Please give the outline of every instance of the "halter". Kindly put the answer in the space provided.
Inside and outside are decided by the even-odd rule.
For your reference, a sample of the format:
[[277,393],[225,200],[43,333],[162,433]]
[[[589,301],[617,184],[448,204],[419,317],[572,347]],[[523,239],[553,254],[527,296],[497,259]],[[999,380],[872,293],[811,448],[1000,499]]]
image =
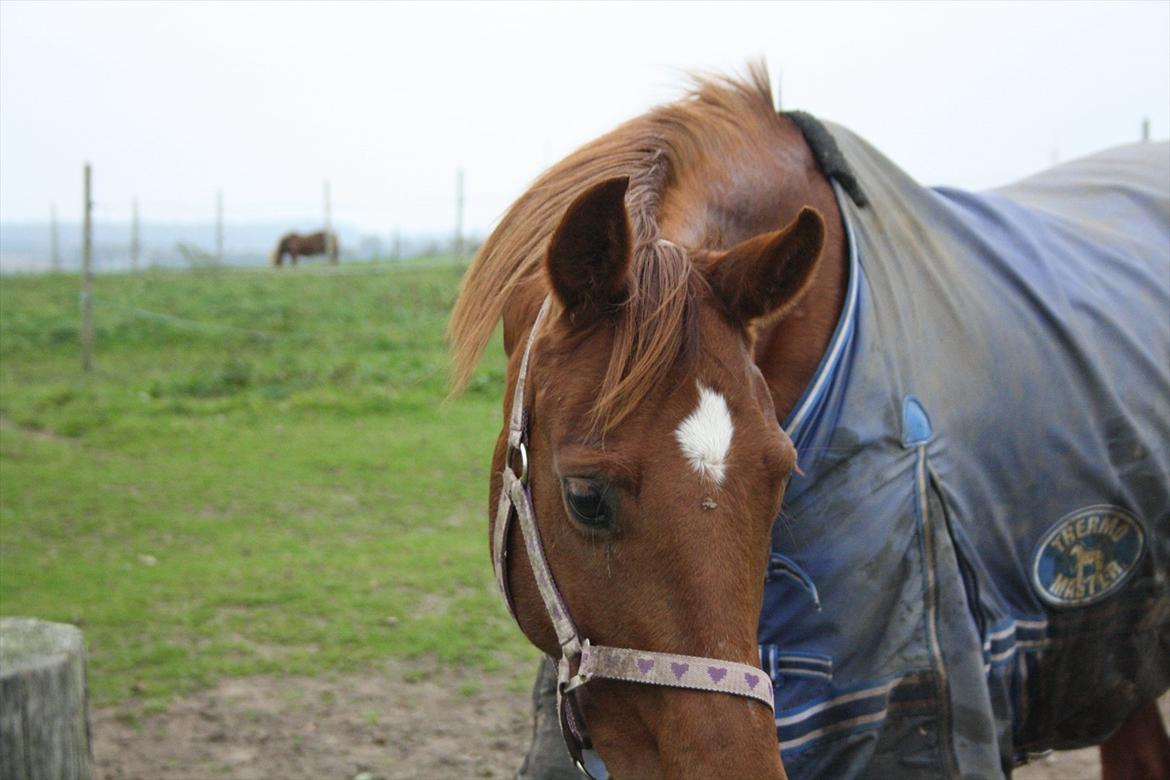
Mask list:
[[[513,515],[518,519],[537,586],[554,629],[562,652],[558,665],[557,700],[562,736],[578,768],[591,778],[602,777],[603,765],[593,752],[589,734],[573,693],[594,678],[599,678],[730,694],[754,699],[774,710],[772,684],[767,675],[755,666],[709,658],[594,645],[580,635],[556,586],[543,551],[529,487],[528,429],[524,403],[526,377],[535,337],[551,303],[547,296],[529,334],[515,386],[493,540],[493,562],[497,585],[510,614],[515,615],[507,585],[507,539]],[[517,476],[512,465],[518,455],[521,473]]]

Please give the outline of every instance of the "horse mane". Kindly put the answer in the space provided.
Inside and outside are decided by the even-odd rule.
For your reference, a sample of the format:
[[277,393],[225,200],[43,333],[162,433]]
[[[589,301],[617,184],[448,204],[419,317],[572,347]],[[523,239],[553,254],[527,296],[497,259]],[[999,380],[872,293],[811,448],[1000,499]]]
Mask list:
[[684,355],[697,349],[694,285],[699,284],[687,250],[662,238],[659,224],[664,193],[691,169],[727,151],[762,141],[762,128],[777,121],[767,71],[762,63],[752,62],[744,79],[693,74],[691,91],[680,100],[656,108],[595,139],[546,171],[508,210],[478,253],[465,275],[447,330],[452,352],[452,389],[456,394],[467,384],[512,295],[536,282],[546,292],[550,287],[544,265],[548,242],[572,201],[588,188],[612,177],[627,176],[631,179],[626,199],[633,239],[630,295],[615,317],[614,349],[593,410],[594,424],[603,432],[620,422]]

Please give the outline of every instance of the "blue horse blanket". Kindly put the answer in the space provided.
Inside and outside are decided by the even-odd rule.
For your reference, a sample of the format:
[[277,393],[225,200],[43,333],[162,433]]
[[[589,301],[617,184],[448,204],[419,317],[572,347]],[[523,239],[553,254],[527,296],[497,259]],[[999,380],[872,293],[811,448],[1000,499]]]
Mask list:
[[1032,752],[1096,744],[1113,731],[1133,708],[1170,688],[1170,148],[1166,143],[1125,146],[1059,166],[1005,188],[979,193],[921,187],[856,135],[830,124],[829,129],[869,201],[862,207],[838,194],[851,245],[848,301],[817,375],[785,425],[797,447],[803,475],[794,475],[773,533],[773,551],[759,629],[761,660],[774,682],[782,759],[791,778],[1002,778]]

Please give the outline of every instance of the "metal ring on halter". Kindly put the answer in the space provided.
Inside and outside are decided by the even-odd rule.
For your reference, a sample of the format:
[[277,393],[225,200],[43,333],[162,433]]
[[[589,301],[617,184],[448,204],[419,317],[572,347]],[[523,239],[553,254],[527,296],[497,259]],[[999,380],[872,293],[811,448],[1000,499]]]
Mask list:
[[527,451],[524,442],[520,442],[517,447],[513,447],[510,443],[507,447],[504,461],[506,465],[511,466],[513,454],[518,451],[520,455],[521,465],[521,470],[517,477],[519,482],[523,485],[527,485],[529,464]]

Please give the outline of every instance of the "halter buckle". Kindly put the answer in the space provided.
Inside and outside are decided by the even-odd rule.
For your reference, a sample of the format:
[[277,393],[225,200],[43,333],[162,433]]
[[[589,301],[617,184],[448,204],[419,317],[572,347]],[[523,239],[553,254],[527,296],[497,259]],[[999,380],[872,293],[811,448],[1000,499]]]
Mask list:
[[592,679],[591,675],[578,673],[578,674],[572,677],[564,684],[563,693],[569,693],[583,686]]
[[588,639],[583,639],[578,648],[572,647],[576,642],[570,643],[569,647],[563,648],[566,666],[571,659],[570,648],[575,651],[572,656],[581,658],[577,674],[565,680],[562,686],[562,693],[568,693],[588,683],[592,678],[592,657],[590,653],[590,643]]

